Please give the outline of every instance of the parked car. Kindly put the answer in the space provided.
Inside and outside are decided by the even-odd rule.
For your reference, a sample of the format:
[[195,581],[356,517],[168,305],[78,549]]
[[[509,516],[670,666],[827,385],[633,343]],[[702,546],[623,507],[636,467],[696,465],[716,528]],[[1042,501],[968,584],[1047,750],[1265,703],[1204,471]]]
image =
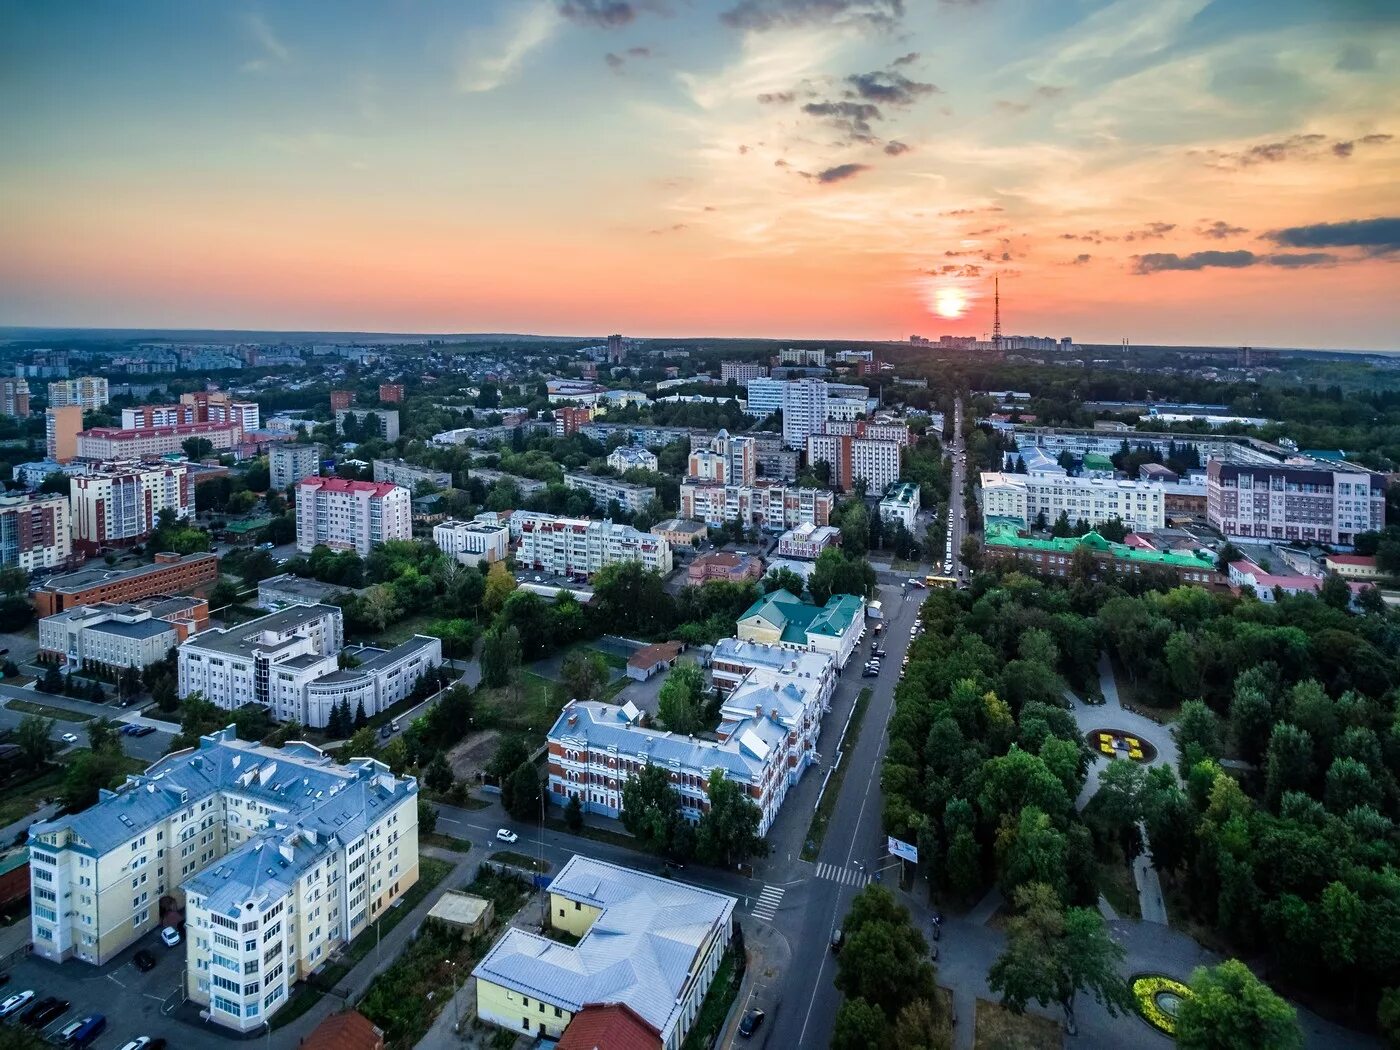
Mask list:
[[9,654],[10,650],[7,646],[3,648],[0,648],[0,656],[4,656]]
[[63,742],[70,744],[74,744],[78,742],[78,738],[76,734],[70,733],[64,733],[61,738]]
[[515,833],[505,828],[500,828],[496,833],[496,838],[500,841],[510,844],[515,844],[518,840],[519,836]]
[[72,1002],[54,997],[50,997],[31,1007],[21,1016],[21,1023],[36,1029],[42,1029],[59,1017],[70,1008]]
[[140,972],[148,972],[156,966],[157,961],[154,955],[150,952],[144,949],[137,952],[133,958],[133,964]]
[[156,730],[154,726],[146,725],[138,725],[132,735],[136,737],[143,737],[154,733]]
[[147,1036],[140,1036],[123,1045],[121,1050],[144,1050],[151,1042],[151,1038]]
[[106,1029],[106,1020],[103,1014],[95,1014],[85,1018],[64,1030],[68,1045],[73,1047],[84,1048]]
[[765,1017],[764,1011],[760,1009],[752,1009],[746,1013],[740,1023],[738,1031],[741,1037],[748,1038],[752,1036],[762,1024]]
[[161,929],[160,935],[161,941],[168,947],[175,947],[181,942],[181,935],[179,931],[172,927],[166,926]]
[[0,1003],[0,1018],[9,1017],[25,1007],[35,996],[35,992],[31,990],[26,990],[10,996]]
[[832,952],[840,953],[839,952],[844,942],[844,934],[842,928],[838,927],[832,931],[829,947]]
[[883,658],[888,654],[883,648],[874,648],[871,652],[871,658]]

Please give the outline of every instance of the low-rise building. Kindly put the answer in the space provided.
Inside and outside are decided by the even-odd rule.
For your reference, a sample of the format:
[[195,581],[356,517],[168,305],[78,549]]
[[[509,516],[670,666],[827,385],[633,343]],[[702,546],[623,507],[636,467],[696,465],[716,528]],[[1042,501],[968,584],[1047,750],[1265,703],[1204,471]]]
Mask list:
[[677,641],[668,641],[645,646],[635,651],[628,659],[625,674],[634,681],[646,681],[656,674],[671,668],[685,649],[685,643]]
[[678,518],[671,518],[658,523],[650,530],[653,534],[662,537],[673,547],[695,547],[708,536],[708,527],[701,522],[689,521]]
[[448,520],[434,526],[433,540],[441,550],[463,565],[475,566],[483,562],[490,563],[503,560],[509,555],[510,527],[495,514],[487,512],[470,521]]
[[1155,572],[1171,573],[1182,583],[1220,589],[1228,585],[1227,578],[1217,570],[1213,558],[1190,551],[1164,551],[1138,545],[1112,543],[1094,531],[1080,537],[1042,539],[1022,535],[1023,523],[1018,519],[987,518],[984,527],[984,554],[988,559],[1020,562],[1033,571],[1049,576],[1069,577],[1077,552],[1082,550],[1090,560],[1095,578],[1115,573],[1134,575]]
[[692,560],[687,569],[687,581],[690,585],[699,586],[710,581],[719,581],[735,583],[755,582],[763,577],[764,567],[762,559],[756,556],[737,552],[718,551],[703,554]]
[[78,606],[106,602],[132,602],[159,595],[181,595],[204,594],[218,582],[218,556],[211,553],[183,555],[168,552],[156,554],[154,563],[126,569],[114,569],[104,565],[90,566],[68,573],[45,578],[31,587],[30,596],[40,618]]
[[779,589],[759,599],[738,618],[735,634],[739,640],[775,644],[829,654],[838,668],[843,668],[853,654],[863,632],[865,601],[861,596],[845,594],[831,596],[825,606],[816,606]]
[[[623,1023],[629,1035],[653,1033],[659,1050],[678,1050],[696,1021],[732,936],[736,898],[575,854],[548,886],[550,925],[576,939],[569,945],[518,927],[509,928],[474,969],[478,1017],[512,1032],[552,1039],[569,1038],[567,1031],[574,1023],[615,1034]],[[585,1040],[584,1046],[617,1048],[647,1047],[648,1043]]]
[[620,473],[633,469],[641,469],[653,472],[657,470],[658,461],[655,455],[643,447],[629,446],[619,446],[608,455],[606,463]]
[[882,520],[888,524],[899,524],[913,534],[916,518],[920,510],[920,486],[912,482],[900,482],[890,486],[886,491],[878,506],[878,512]]
[[765,643],[730,637],[721,640],[713,647],[708,668],[714,686],[722,698],[727,698],[756,670],[787,675],[797,679],[817,681],[818,685],[817,703],[827,705],[836,683],[839,670],[829,653],[795,648],[778,643]]
[[515,475],[492,469],[472,467],[470,471],[470,477],[477,479],[489,487],[503,481],[514,485],[522,498],[528,498],[545,491],[548,486],[546,482]]
[[672,570],[673,561],[669,543],[662,537],[605,519],[601,520],[565,518],[541,514],[532,514],[521,520],[519,545],[515,559],[519,566],[577,579],[588,578],[607,565],[629,561],[639,562],[644,568],[666,575]]
[[259,581],[257,606],[268,611],[277,611],[288,606],[301,605],[333,604],[335,598],[346,592],[348,588],[290,574],[282,574]]
[[[1248,559],[1242,559],[1229,563],[1229,584],[1237,594],[1251,593],[1263,603],[1274,603],[1279,595],[1292,596],[1320,593],[1325,578],[1319,576],[1292,574],[1278,574],[1267,571]],[[1357,582],[1349,582],[1353,602],[1360,592],[1374,584]]]
[[1382,575],[1375,556],[1328,554],[1325,559],[1326,571],[1333,572],[1350,581],[1374,581]]
[[307,554],[320,544],[335,550],[353,550],[366,558],[375,546],[390,540],[408,540],[412,538],[411,515],[411,495],[408,489],[387,483],[355,481],[331,477],[307,477],[296,484],[297,549]]
[[751,486],[734,486],[715,483],[686,481],[680,485],[680,516],[702,520],[713,525],[736,521],[777,532],[803,524],[828,525],[835,501],[834,494],[828,490],[785,485],[760,479]]
[[65,671],[98,670],[111,673],[130,668],[143,669],[166,658],[171,650],[193,634],[207,628],[209,610],[204,598],[162,597],[135,603],[103,603],[76,607],[41,619],[38,624],[40,661],[60,663]]
[[70,500],[59,494],[26,494],[0,495],[0,566],[18,568],[26,572],[67,565],[72,554]]
[[783,533],[778,542],[777,555],[782,558],[791,558],[815,561],[824,549],[841,544],[841,533],[839,528],[828,525],[818,526],[810,524],[801,524]]
[[366,717],[372,717],[409,698],[420,679],[434,672],[442,663],[441,641],[438,637],[417,634],[388,650],[363,648],[354,653],[360,663],[352,668],[332,671],[306,683],[301,714],[293,717],[302,724],[320,728],[329,724],[336,706],[356,715],[362,710]]
[[376,459],[371,462],[374,482],[394,484],[415,492],[420,484],[428,484],[440,489],[452,488],[452,475],[446,471],[438,471],[408,463],[401,459],[390,460]]
[[600,509],[605,509],[614,501],[625,513],[634,514],[645,509],[656,497],[656,489],[652,486],[645,486],[624,482],[617,479],[576,472],[564,472],[564,484],[568,487],[587,492]]

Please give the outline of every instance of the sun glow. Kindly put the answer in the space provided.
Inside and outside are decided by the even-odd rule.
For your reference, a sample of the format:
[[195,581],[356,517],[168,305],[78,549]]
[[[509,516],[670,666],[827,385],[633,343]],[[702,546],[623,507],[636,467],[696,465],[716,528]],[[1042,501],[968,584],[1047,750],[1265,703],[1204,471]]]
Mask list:
[[962,290],[950,287],[939,288],[935,294],[935,310],[941,316],[947,318],[958,318],[965,312],[968,302],[966,295]]

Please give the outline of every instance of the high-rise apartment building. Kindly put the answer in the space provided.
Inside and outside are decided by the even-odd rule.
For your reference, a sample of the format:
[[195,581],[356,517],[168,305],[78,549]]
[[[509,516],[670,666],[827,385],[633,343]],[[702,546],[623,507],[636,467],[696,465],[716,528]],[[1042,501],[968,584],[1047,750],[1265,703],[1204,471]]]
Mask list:
[[780,365],[806,367],[826,367],[826,352],[824,348],[813,349],[785,348],[780,351],[779,360]]
[[827,419],[828,411],[828,395],[826,381],[818,379],[802,379],[785,383],[782,403],[784,444],[793,449],[806,449],[809,434],[820,432]]
[[727,430],[721,429],[708,442],[707,447],[693,448],[688,463],[688,476],[697,481],[715,482],[727,485],[752,485],[756,477],[757,466],[756,445],[752,438],[744,436],[731,436]]
[[121,428],[99,427],[80,432],[76,439],[78,457],[105,460],[135,460],[145,456],[184,452],[184,441],[193,438],[201,438],[209,441],[217,453],[235,448],[242,440],[242,429],[238,424],[212,423],[191,423],[178,425],[138,428]]
[[670,572],[673,564],[670,544],[662,537],[608,520],[573,519],[534,514],[522,522],[519,546],[516,553],[516,564],[562,576],[586,579],[608,565],[626,561],[638,561],[644,568],[666,574]]
[[30,391],[27,379],[20,377],[0,377],[0,415],[18,418],[27,418],[30,414]]
[[322,446],[287,443],[273,445],[269,452],[270,488],[281,491],[307,477],[319,475]]
[[1094,526],[1115,518],[1121,519],[1131,530],[1154,530],[1165,526],[1165,494],[1162,486],[1149,482],[1042,474],[1011,474],[984,471],[981,476],[984,516],[1016,519],[1026,525],[1032,525],[1043,515],[1046,523],[1053,523],[1063,512],[1071,524],[1082,520]]
[[1207,465],[1207,517],[1210,524],[1227,536],[1351,546],[1359,533],[1382,530],[1385,526],[1386,477],[1353,465],[1300,460],[1269,466],[1243,465],[1212,459]]
[[90,554],[109,548],[127,547],[143,543],[156,528],[161,510],[170,510],[178,519],[189,519],[194,513],[193,487],[186,465],[147,465],[131,462],[109,464],[84,475],[72,478],[70,483],[73,547],[80,552]]
[[452,477],[450,472],[437,470],[412,464],[402,459],[376,459],[372,461],[372,480],[403,486],[413,492],[422,484],[432,485],[439,489],[447,489],[452,487]]
[[827,525],[834,505],[834,495],[830,490],[796,487],[760,479],[750,486],[730,486],[708,482],[683,482],[680,487],[680,517],[700,520],[712,525],[735,521],[777,532],[803,524]]
[[46,453],[48,459],[64,464],[78,455],[77,438],[83,427],[83,408],[74,406],[51,407],[46,410]]
[[70,508],[67,499],[61,495],[0,495],[0,566],[19,568],[27,572],[66,565],[70,559],[71,547]]
[[418,879],[417,782],[368,757],[342,765],[309,743],[295,742],[279,749],[239,740],[231,727],[202,737],[196,748],[169,754],[88,809],[32,825],[29,830],[33,953],[52,962],[72,958],[103,966],[158,924],[160,898],[183,889],[186,925],[184,992],[216,1023],[242,1032],[260,1028],[287,1002],[289,990],[381,917]]
[[901,450],[908,442],[907,428],[854,421],[850,423],[824,422],[819,431],[807,437],[807,463],[826,462],[830,469],[830,484],[844,491],[851,491],[860,480],[864,480],[870,493],[882,492],[899,478],[901,471]]
[[620,363],[624,361],[627,355],[628,343],[621,334],[612,334],[607,337],[607,360],[611,363]]
[[379,387],[379,401],[386,403],[402,403],[404,399],[405,389],[403,384],[391,383],[382,383]]
[[721,366],[721,381],[725,383],[733,379],[738,386],[746,387],[751,380],[767,377],[768,371],[767,366],[758,362],[735,361],[722,361]]
[[345,421],[351,417],[362,427],[372,424],[381,439],[391,442],[398,440],[400,432],[400,420],[398,410],[379,409],[352,409],[348,408],[335,411],[335,419],[337,432],[343,435],[345,431]]
[[595,407],[591,405],[572,406],[568,405],[561,405],[553,408],[554,424],[554,435],[561,437],[568,436],[579,431],[581,427],[591,421],[595,412]]
[[171,426],[200,422],[194,404],[165,404],[163,405],[143,405],[122,409],[121,424],[123,429],[132,429]]
[[348,480],[331,477],[306,477],[296,484],[297,547],[300,552],[308,553],[320,544],[336,550],[353,550],[365,558],[375,546],[386,541],[411,539],[411,493],[407,489],[391,484]]
[[48,401],[50,407],[61,407],[75,405],[84,409],[96,409],[109,404],[108,380],[104,377],[84,376],[70,379],[48,383]]
[[353,402],[354,398],[354,392],[349,390],[331,390],[329,396],[331,409],[333,413],[349,408]]

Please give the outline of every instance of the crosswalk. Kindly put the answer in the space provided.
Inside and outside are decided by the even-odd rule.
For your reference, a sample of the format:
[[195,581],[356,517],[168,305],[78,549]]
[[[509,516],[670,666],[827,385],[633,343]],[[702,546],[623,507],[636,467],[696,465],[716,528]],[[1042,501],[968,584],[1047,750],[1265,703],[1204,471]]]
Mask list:
[[772,921],[784,895],[784,888],[771,885],[765,885],[752,911],[753,917],[766,921]]
[[825,862],[816,864],[816,877],[830,881],[835,882],[841,885],[863,887],[870,882],[870,877],[867,873]]

